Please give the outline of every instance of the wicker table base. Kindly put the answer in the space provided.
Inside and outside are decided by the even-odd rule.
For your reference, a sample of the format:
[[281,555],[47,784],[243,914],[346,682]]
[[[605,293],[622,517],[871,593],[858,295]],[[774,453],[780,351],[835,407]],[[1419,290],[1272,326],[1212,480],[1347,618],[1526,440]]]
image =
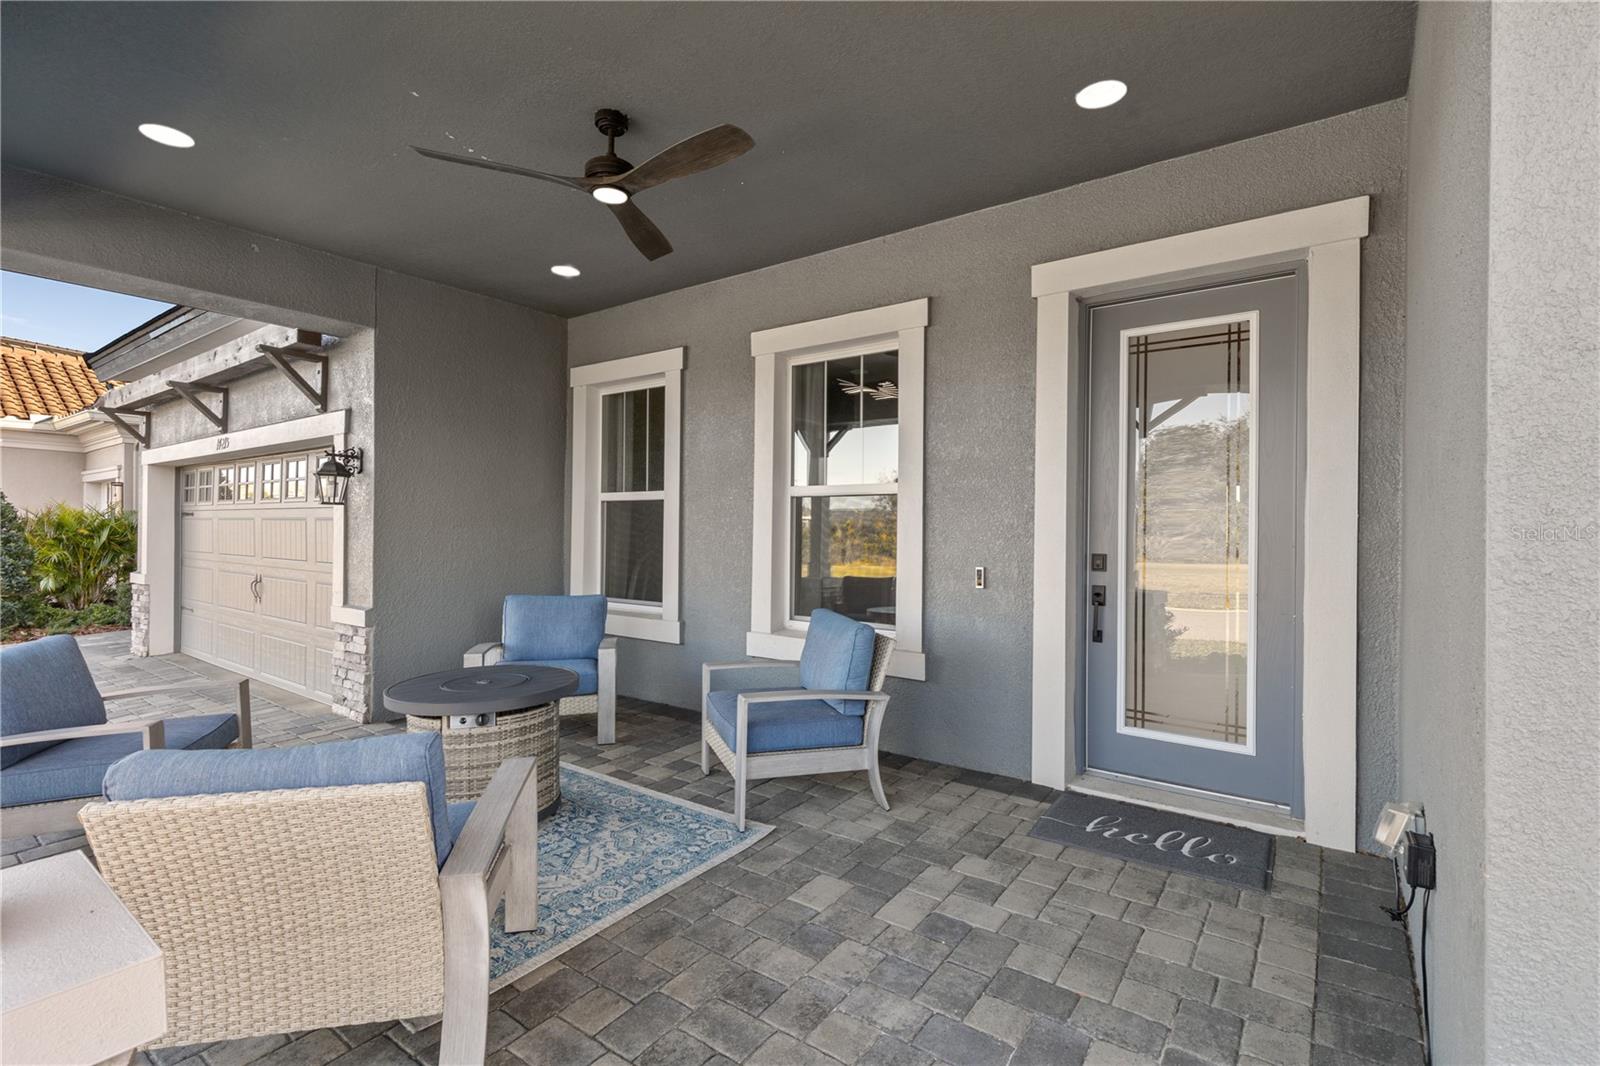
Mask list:
[[532,756],[536,759],[539,813],[542,818],[556,808],[560,800],[558,703],[552,702],[526,709],[500,712],[493,724],[468,728],[443,728],[443,718],[411,715],[406,716],[408,732],[442,732],[446,773],[447,801],[451,803],[478,799],[503,761],[510,758]]

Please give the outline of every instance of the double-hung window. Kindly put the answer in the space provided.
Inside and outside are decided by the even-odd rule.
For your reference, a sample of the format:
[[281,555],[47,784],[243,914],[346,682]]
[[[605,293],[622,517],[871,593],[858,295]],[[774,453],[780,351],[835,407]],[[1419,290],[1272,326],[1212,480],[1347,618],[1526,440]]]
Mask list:
[[922,447],[924,338],[928,301],[921,300],[751,334],[755,361],[755,456],[751,626],[746,645],[750,655],[798,659],[812,612],[824,608],[870,624],[896,637],[891,674],[916,679],[926,676],[922,631]]
[[673,643],[682,642],[679,603],[679,429],[683,349],[671,350],[575,368],[571,373],[573,393],[572,546],[568,584],[573,593],[601,593],[609,599],[607,630],[610,634]]

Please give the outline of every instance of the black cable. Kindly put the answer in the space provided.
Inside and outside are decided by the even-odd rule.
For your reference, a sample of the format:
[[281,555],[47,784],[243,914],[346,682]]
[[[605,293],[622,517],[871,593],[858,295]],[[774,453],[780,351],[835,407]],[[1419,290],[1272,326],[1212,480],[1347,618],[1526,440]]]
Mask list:
[[1426,1066],[1432,1066],[1431,1023],[1429,1013],[1427,966],[1427,924],[1428,910],[1432,894],[1431,888],[1424,899],[1421,922],[1420,963],[1421,979],[1421,989],[1424,1029],[1424,1049]]

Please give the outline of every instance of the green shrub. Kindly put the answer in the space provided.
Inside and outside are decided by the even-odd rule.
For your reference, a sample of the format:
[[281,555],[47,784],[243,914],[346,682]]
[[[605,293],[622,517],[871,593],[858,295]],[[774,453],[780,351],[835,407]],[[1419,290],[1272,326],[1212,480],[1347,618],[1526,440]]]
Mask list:
[[114,510],[101,511],[59,503],[33,516],[27,524],[27,539],[34,552],[34,570],[38,591],[65,607],[81,609],[103,601],[111,595],[113,583],[123,581],[136,563],[136,527],[132,513]]
[[34,552],[26,537],[25,522],[14,506],[0,492],[0,628],[9,631],[12,627],[31,625],[39,605],[34,576]]

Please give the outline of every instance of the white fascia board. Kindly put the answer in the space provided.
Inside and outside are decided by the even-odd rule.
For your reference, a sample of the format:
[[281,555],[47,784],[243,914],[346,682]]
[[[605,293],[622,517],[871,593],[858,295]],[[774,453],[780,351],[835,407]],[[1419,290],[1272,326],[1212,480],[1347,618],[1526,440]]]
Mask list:
[[823,319],[756,331],[751,334],[751,355],[756,357],[824,345],[863,340],[872,337],[897,334],[903,330],[922,328],[928,325],[929,299],[923,298],[892,305],[843,314]]
[[685,347],[678,347],[665,350],[575,367],[569,371],[569,384],[572,388],[605,384],[663,373],[684,368]]

